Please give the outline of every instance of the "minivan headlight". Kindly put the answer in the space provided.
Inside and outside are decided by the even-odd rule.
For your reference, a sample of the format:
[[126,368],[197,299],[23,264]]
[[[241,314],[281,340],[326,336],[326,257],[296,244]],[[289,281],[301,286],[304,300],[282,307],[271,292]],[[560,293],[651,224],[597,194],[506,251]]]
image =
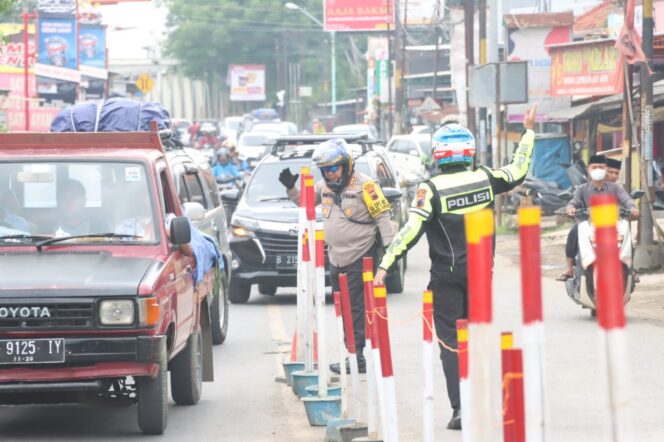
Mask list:
[[101,324],[110,326],[119,325],[132,325],[134,322],[135,312],[133,300],[105,300],[100,303],[99,312],[99,316]]

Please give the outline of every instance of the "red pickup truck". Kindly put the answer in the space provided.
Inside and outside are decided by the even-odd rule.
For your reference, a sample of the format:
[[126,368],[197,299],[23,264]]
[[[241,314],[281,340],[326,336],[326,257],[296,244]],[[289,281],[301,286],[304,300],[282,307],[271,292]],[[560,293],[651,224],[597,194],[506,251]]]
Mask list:
[[176,404],[194,405],[201,398],[202,382],[213,381],[212,341],[210,308],[219,270],[214,267],[197,278],[196,259],[192,256],[190,224],[183,214],[159,136],[156,132],[132,133],[84,133],[0,134],[0,404],[118,401],[129,404],[137,403],[139,428],[145,433],[162,434],[166,426],[168,403],[168,370],[171,374],[171,394]]

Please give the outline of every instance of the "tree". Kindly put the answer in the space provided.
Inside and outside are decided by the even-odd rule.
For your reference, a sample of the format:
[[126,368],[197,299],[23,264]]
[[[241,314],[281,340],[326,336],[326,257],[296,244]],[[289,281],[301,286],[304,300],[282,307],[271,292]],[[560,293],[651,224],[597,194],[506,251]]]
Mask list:
[[[207,80],[216,75],[225,77],[229,64],[265,64],[267,68],[267,81],[268,97],[274,97],[278,87],[287,84],[284,77],[281,85],[277,84],[277,77],[279,58],[285,55],[287,62],[301,62],[302,83],[314,87],[314,100],[329,101],[329,92],[325,92],[324,85],[329,84],[329,35],[323,33],[321,28],[301,13],[284,8],[285,0],[164,0],[169,10],[168,21],[169,28],[166,49],[169,54],[182,61],[181,68],[184,73],[192,77]],[[357,86],[344,53],[350,49],[349,39],[337,36],[337,79],[338,97],[352,98],[350,89]],[[322,2],[318,0],[299,0],[297,3],[322,20]],[[285,45],[285,52],[277,51],[279,45]]]

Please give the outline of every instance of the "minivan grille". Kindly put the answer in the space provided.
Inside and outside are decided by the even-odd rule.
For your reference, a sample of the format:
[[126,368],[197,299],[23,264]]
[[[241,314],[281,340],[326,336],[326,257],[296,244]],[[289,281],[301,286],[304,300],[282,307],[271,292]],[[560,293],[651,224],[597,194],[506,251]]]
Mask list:
[[[63,303],[51,304],[47,303],[39,304],[0,304],[0,330],[23,329],[83,329],[92,328],[93,324],[93,306],[92,302],[72,302],[70,303]],[[43,314],[44,308],[48,309],[48,315]]]
[[298,251],[298,240],[297,236],[286,234],[260,232],[256,233],[266,254],[290,254],[297,255]]

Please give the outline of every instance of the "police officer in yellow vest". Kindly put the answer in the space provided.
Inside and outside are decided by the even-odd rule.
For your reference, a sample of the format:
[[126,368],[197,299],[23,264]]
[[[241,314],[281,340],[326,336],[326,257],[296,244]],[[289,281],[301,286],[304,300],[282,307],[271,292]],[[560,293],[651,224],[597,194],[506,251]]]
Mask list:
[[[534,128],[535,108],[527,112],[524,121],[525,130],[510,165],[497,169],[481,166],[475,170],[469,170],[475,155],[475,142],[472,133],[457,123],[447,124],[436,131],[433,138],[432,155],[441,173],[420,184],[410,209],[409,219],[390,245],[380,264],[375,279],[375,283],[383,283],[388,271],[419,239],[423,233],[427,235],[432,263],[429,288],[434,293],[434,318],[436,334],[448,347],[456,348],[456,319],[467,318],[468,307],[467,296],[467,266],[464,214],[493,206],[495,195],[511,190],[524,179],[528,171],[535,138]],[[446,349],[441,345],[441,358],[446,379],[448,395],[454,412],[447,428],[461,429],[458,362],[457,354]]]
[[[320,144],[313,153],[312,163],[321,170],[324,179],[315,184],[316,205],[322,205],[323,225],[330,264],[330,280],[333,291],[339,291],[339,273],[346,273],[348,278],[349,292],[351,303],[359,370],[365,372],[365,360],[363,356],[363,349],[365,341],[364,297],[362,271],[363,267],[363,258],[367,256],[373,257],[375,263],[379,245],[377,241],[377,229],[383,244],[389,244],[393,239],[396,229],[391,219],[389,202],[385,198],[379,185],[369,177],[354,170],[352,155],[346,141],[340,138],[326,141]],[[295,185],[298,177],[285,168],[279,176],[280,182],[286,187],[289,198],[295,202],[299,203],[299,192]],[[341,364],[331,364],[331,371],[339,373]],[[349,371],[348,363],[345,370]]]

